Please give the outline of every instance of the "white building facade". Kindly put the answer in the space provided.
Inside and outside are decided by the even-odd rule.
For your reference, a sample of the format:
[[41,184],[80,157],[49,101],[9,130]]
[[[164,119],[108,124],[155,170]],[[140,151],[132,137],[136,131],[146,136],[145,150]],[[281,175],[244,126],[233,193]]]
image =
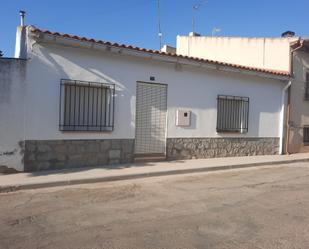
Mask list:
[[309,56],[309,40],[298,37],[260,38],[234,37],[220,37],[192,36],[177,36],[177,46],[176,50],[178,55],[191,56],[210,60],[214,60],[241,65],[256,67],[271,70],[288,71],[291,75],[291,85],[289,91],[290,97],[288,98],[289,104],[286,120],[284,126],[286,141],[284,148],[285,153],[309,152]]
[[[153,155],[163,156],[170,160],[232,156],[277,154],[281,151],[283,135],[284,90],[289,81],[289,73],[254,69],[196,59],[106,42],[44,31],[28,26],[26,30],[26,52],[22,67],[24,72],[23,77],[19,79],[9,79],[20,89],[6,88],[6,94],[12,96],[12,101],[0,104],[0,145],[1,150],[0,165],[22,171],[32,171],[73,167],[112,165],[116,163],[131,163],[138,157]],[[3,151],[12,151],[4,157]],[[2,118],[11,114],[10,120]],[[7,70],[4,66],[2,72]]]

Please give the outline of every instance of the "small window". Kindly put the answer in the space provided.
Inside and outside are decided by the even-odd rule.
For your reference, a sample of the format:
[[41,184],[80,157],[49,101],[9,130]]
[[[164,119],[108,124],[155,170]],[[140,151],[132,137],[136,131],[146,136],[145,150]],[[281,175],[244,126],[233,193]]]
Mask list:
[[305,91],[304,98],[306,101],[309,101],[309,74],[307,71],[306,76],[305,87]]
[[249,104],[249,98],[247,97],[228,96],[224,95],[218,95],[217,100],[217,132],[235,132],[244,133],[248,132],[248,126]]
[[303,141],[305,144],[309,144],[309,126],[304,126],[303,129]]
[[61,80],[60,89],[60,118],[59,129],[62,131],[112,131],[114,126],[114,105],[115,86],[111,84],[107,84],[74,80]]

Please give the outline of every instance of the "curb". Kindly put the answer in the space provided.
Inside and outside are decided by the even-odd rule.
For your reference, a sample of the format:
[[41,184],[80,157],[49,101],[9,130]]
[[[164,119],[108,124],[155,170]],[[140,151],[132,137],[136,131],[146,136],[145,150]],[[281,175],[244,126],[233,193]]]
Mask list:
[[66,180],[59,181],[55,182],[50,182],[34,183],[14,185],[9,185],[0,187],[0,193],[5,193],[18,191],[23,190],[35,189],[53,187],[74,185],[94,183],[115,181],[135,179],[142,178],[162,176],[173,175],[187,174],[192,173],[207,172],[236,169],[247,168],[261,166],[274,166],[278,165],[294,163],[303,162],[309,162],[309,157],[304,159],[295,159],[278,161],[268,162],[250,163],[230,165],[218,166],[199,168],[173,170],[157,172],[142,173],[132,174],[113,176],[106,176],[82,179]]

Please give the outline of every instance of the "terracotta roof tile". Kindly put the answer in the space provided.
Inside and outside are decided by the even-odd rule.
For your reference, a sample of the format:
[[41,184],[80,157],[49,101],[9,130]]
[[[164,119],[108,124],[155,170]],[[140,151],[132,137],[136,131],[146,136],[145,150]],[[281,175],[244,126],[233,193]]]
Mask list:
[[119,44],[101,40],[97,40],[84,37],[77,36],[75,35],[65,34],[57,32],[53,32],[46,30],[39,29],[35,27],[33,27],[32,32],[36,33],[40,33],[68,38],[83,41],[92,42],[100,44],[112,46],[116,47],[129,49],[137,51],[150,53],[157,54],[174,57],[182,58],[195,61],[203,62],[211,64],[219,65],[224,66],[231,67],[244,70],[259,72],[264,73],[281,76],[290,76],[290,73],[286,71],[273,70],[269,69],[258,68],[254,67],[229,63],[200,58],[187,56],[183,55],[178,55],[174,53],[168,53],[156,50],[149,49],[137,47],[131,45]]

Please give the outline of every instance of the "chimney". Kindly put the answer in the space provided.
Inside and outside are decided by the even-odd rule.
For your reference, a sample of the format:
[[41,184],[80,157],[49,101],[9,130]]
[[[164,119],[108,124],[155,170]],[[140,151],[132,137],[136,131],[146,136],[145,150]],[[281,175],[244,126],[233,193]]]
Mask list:
[[175,48],[171,46],[165,45],[161,48],[161,50],[159,51],[167,53],[176,54],[176,48]]
[[23,28],[24,24],[24,20],[25,14],[26,12],[22,10],[19,11],[19,12],[21,23],[20,27],[21,25]]
[[194,32],[190,32],[189,35],[191,37],[197,37],[201,36],[201,34]]
[[25,11],[21,10],[19,12],[20,18],[20,22],[21,20],[20,26],[17,26],[16,38],[15,51],[15,58],[26,59],[27,57],[27,53],[26,34],[26,27],[24,23]]

